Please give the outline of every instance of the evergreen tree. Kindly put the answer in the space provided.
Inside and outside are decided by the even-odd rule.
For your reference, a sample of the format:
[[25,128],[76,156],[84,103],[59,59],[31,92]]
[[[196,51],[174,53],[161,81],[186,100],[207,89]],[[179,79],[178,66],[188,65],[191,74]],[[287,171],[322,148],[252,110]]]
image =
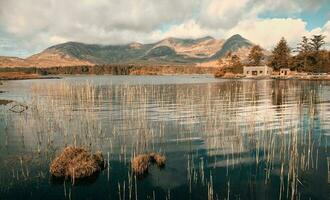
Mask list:
[[321,49],[321,48],[325,43],[324,38],[325,40],[325,36],[321,35],[313,35],[313,38],[312,36],[310,44],[311,46],[313,51],[315,52],[319,52]]
[[261,64],[262,59],[263,61],[264,55],[262,51],[262,48],[258,45],[256,45],[252,47],[248,56],[249,64],[252,65],[256,66]]
[[308,68],[310,65],[312,60],[310,59],[310,55],[312,51],[312,47],[310,43],[308,38],[305,35],[304,37],[303,35],[302,40],[298,45],[297,49],[298,51],[298,55],[296,55],[293,59],[294,61],[291,66],[295,70],[301,71],[304,70],[308,70]]
[[321,49],[322,47],[325,43],[324,38],[325,40],[325,36],[321,35],[313,35],[313,36],[311,39],[311,40],[310,44],[312,48],[312,52],[310,56],[311,60],[313,61],[310,66],[311,67],[310,71],[317,72],[322,72],[324,67],[324,60],[325,58],[321,52],[322,52]]
[[273,50],[272,53],[271,59],[269,64],[274,70],[278,70],[281,68],[288,68],[289,66],[290,53],[290,49],[284,37],[281,38],[281,39]]
[[230,59],[230,63],[228,67],[228,71],[229,71],[235,74],[242,73],[243,73],[243,66],[240,59],[237,55],[232,55]]
[[304,37],[303,35],[302,40],[298,45],[297,49],[299,54],[304,55],[305,55],[311,52],[312,51],[312,47],[310,43],[308,38],[305,35]]

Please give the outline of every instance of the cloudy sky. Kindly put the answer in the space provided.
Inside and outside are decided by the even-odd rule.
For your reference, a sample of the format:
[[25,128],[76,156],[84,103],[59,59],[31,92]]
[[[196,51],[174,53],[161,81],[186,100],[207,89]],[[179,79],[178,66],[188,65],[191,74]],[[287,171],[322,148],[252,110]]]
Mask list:
[[330,0],[215,0],[0,0],[0,55],[25,57],[38,52],[52,45],[69,41],[76,41],[88,43],[107,44],[123,44],[135,41],[145,43],[153,42],[167,37],[196,38],[209,35],[218,38],[227,38],[236,33],[270,50],[283,35],[293,47],[303,35],[323,34],[327,36],[326,42],[330,43]]

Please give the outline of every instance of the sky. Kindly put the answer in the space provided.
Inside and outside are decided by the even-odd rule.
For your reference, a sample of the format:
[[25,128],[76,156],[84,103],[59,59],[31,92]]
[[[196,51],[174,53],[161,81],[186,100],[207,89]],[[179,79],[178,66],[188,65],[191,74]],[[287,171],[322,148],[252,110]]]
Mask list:
[[225,39],[235,34],[239,34],[256,44],[270,50],[274,47],[281,37],[285,37],[290,45],[294,48],[304,35],[310,37],[315,34],[325,34],[328,47],[330,42],[330,0],[190,0],[0,0],[0,55],[9,56],[27,57],[55,44],[71,41],[98,44],[126,44],[131,42],[150,43],[169,37],[190,38],[197,38],[207,36],[211,36],[218,39]]

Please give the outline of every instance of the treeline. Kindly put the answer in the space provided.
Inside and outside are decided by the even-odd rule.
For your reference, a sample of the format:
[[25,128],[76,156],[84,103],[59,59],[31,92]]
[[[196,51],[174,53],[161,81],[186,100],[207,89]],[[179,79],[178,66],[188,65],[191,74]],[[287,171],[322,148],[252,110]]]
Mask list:
[[43,68],[31,67],[26,67],[4,68],[0,68],[0,72],[21,72],[29,74],[49,75],[66,74],[105,74],[122,75],[126,75],[130,73],[130,72],[134,67],[135,66],[127,65],[96,65],[94,66],[68,66],[62,67],[64,66],[52,67]]
[[302,41],[292,51],[284,37],[280,40],[273,50],[268,64],[275,70],[279,70],[281,68],[289,68],[292,70],[310,72],[319,73],[330,72],[330,51],[321,48],[325,45],[325,36],[321,35],[313,35],[312,38],[307,38],[306,36],[302,37]]
[[118,64],[114,65],[105,65],[83,66],[69,66],[63,67],[63,66],[43,68],[30,67],[12,68],[0,68],[0,72],[22,72],[28,74],[51,75],[57,75],[88,74],[95,74],[99,75],[103,74],[120,75],[128,75],[133,74],[137,75],[160,74],[158,75],[167,74],[211,74],[215,73],[216,68],[210,67],[197,67],[193,65],[192,66],[184,65],[174,65],[146,66],[142,65],[122,64]]
[[243,73],[243,65],[251,66],[266,65],[271,66],[274,70],[278,70],[282,68],[289,68],[292,70],[319,73],[330,72],[330,51],[322,49],[325,44],[325,36],[321,35],[313,35],[312,38],[303,37],[301,42],[292,50],[289,46],[285,38],[283,36],[277,44],[272,51],[270,55],[265,55],[265,51],[258,45],[253,46],[250,51],[247,60],[243,61],[236,55],[229,52],[225,57],[218,60],[218,65],[223,67],[218,71],[219,75],[227,72],[238,73]]

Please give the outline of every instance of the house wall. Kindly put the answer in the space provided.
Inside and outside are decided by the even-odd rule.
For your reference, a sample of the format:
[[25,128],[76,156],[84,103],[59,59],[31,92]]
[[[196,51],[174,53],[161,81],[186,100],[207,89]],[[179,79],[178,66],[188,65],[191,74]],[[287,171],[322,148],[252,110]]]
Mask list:
[[272,68],[271,68],[267,66],[244,66],[243,70],[243,74],[248,77],[259,76],[270,76],[272,73]]
[[291,72],[290,69],[280,69],[280,74],[281,76],[285,76],[290,75]]

